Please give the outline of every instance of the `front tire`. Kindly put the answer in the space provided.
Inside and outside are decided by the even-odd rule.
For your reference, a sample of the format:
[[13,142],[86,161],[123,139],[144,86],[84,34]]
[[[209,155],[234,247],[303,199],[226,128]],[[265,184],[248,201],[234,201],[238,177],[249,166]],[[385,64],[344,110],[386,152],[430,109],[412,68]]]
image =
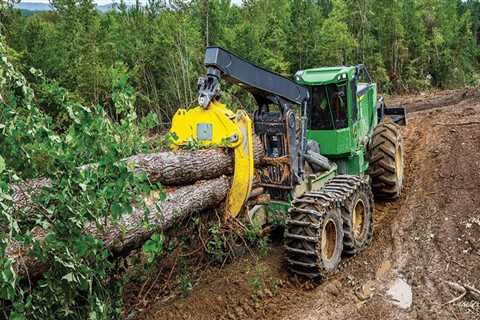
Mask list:
[[375,197],[379,199],[390,200],[396,199],[400,196],[403,185],[404,171],[404,148],[402,135],[399,126],[393,123],[381,122],[375,129],[370,149],[370,157],[369,174],[372,180],[372,190]]
[[321,238],[321,244],[319,252],[321,259],[320,265],[322,265],[324,274],[331,274],[335,272],[340,264],[343,245],[343,234],[342,221],[337,211],[331,211],[326,214],[323,220]]
[[341,260],[343,248],[343,236],[342,219],[338,208],[331,206],[323,207],[320,202],[315,201],[307,197],[296,201],[293,207],[290,209],[285,232],[285,246],[287,253],[287,261],[289,265],[289,270],[293,273],[305,277],[313,279],[318,278],[323,278],[336,272]]

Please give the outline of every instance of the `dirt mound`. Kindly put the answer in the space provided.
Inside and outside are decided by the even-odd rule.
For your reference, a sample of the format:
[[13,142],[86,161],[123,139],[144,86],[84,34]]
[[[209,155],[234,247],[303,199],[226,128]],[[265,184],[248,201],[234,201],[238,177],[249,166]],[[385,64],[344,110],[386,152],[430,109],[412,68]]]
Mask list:
[[468,88],[452,90],[444,90],[442,91],[436,90],[429,92],[423,92],[416,95],[399,96],[389,97],[386,98],[386,105],[391,106],[404,105],[410,113],[449,106],[451,106],[462,103],[463,104],[471,104],[480,99],[480,92],[479,88],[471,87],[473,88]]
[[453,290],[445,281],[480,288],[480,161],[480,104],[474,92],[468,101],[451,100],[446,108],[436,108],[435,103],[410,104],[410,111],[428,110],[409,114],[409,124],[405,131],[406,151],[406,185],[401,199],[395,203],[376,203],[374,240],[366,250],[354,258],[346,258],[337,274],[319,284],[297,282],[287,276],[281,245],[274,246],[265,258],[246,257],[221,269],[215,268],[204,274],[190,296],[183,298],[175,298],[156,305],[147,318],[156,319],[382,319],[480,319],[480,303],[470,294],[453,303],[447,303],[460,293]]

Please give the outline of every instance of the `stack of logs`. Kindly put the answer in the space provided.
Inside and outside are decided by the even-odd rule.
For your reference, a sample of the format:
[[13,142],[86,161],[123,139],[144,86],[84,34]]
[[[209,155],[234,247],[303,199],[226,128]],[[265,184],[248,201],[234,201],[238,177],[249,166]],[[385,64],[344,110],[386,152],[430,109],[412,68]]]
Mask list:
[[[206,209],[218,206],[225,198],[230,187],[230,176],[233,172],[233,156],[225,150],[219,149],[209,149],[205,150],[168,152],[163,152],[136,155],[123,160],[136,170],[147,174],[151,182],[158,182],[164,186],[168,186],[166,199],[158,202],[155,198],[146,200],[149,211],[149,222],[157,227],[155,231],[144,228],[144,209],[135,207],[131,214],[125,215],[118,221],[114,223],[108,222],[100,228],[94,223],[90,223],[85,227],[84,232],[102,240],[114,255],[123,255],[134,249],[139,248],[155,232],[167,229],[177,220]],[[15,272],[20,276],[32,278],[38,276],[48,268],[48,264],[39,261],[29,254],[30,249],[23,246],[18,243],[13,243],[6,249],[6,256],[13,259]],[[42,178],[29,181],[13,186],[13,200],[16,207],[25,211],[34,213],[38,210],[32,202],[31,197],[50,184],[50,179]],[[264,154],[263,148],[258,138],[254,138],[254,160],[257,167],[261,164]],[[38,228],[33,230],[33,239],[42,240],[49,231]],[[81,168],[81,170],[88,170],[88,165]]]

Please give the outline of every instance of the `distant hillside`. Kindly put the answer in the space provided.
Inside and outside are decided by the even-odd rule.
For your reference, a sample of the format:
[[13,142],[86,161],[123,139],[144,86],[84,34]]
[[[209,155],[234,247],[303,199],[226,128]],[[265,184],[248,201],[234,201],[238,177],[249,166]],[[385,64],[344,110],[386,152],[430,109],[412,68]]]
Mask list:
[[21,13],[22,16],[28,17],[34,15],[34,14],[44,12],[42,11],[35,11],[24,9],[19,9]]
[[107,12],[113,10],[114,6],[113,2],[108,4],[100,5],[96,5],[97,10],[101,12]]
[[16,8],[31,11],[48,11],[52,10],[52,7],[47,3],[38,3],[26,2],[22,2],[15,5]]
[[[30,15],[29,12],[34,11],[48,11],[53,10],[52,6],[50,4],[46,3],[21,2],[21,3],[15,5],[15,8],[22,10],[22,13],[28,13],[23,15]],[[108,4],[100,5],[96,6],[98,11],[103,12],[107,12],[113,10],[114,6],[113,2]]]

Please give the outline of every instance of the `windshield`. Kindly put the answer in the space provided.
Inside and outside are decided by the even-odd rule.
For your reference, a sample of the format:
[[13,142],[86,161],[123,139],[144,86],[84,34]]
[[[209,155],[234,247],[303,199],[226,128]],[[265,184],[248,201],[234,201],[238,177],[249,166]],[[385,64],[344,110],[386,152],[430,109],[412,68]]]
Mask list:
[[309,123],[308,128],[314,130],[329,130],[345,128],[348,126],[347,111],[347,100],[346,83],[344,84],[335,84],[311,87],[311,98],[308,113]]

